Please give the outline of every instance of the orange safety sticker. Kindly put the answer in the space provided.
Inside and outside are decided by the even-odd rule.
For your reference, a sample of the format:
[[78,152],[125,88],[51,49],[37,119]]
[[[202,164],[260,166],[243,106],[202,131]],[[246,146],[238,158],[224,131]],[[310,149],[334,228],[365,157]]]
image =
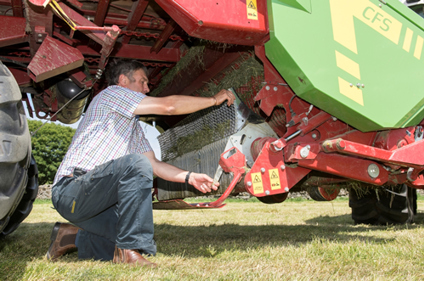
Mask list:
[[261,173],[253,173],[251,174],[252,178],[252,181],[253,193],[256,194],[264,193],[263,183]]
[[269,175],[271,187],[271,190],[274,190],[281,189],[281,187],[279,175],[278,169],[273,169],[269,170]]
[[257,1],[255,0],[246,0],[247,14],[247,18],[251,20],[258,20],[258,16]]

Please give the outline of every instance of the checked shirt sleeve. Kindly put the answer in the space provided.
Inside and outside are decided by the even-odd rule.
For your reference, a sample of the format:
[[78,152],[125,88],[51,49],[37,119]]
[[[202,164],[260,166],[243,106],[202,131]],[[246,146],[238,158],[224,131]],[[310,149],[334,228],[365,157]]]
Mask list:
[[133,114],[138,105],[138,104],[147,96],[143,94],[123,87],[117,86],[112,86],[105,90],[103,94],[107,101],[104,105],[109,108],[113,111],[129,119],[134,117]]

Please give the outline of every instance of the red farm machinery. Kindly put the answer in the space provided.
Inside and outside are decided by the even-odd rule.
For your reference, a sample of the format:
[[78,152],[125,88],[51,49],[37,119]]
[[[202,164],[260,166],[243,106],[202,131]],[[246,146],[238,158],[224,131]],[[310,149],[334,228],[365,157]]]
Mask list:
[[234,106],[216,106],[188,116],[161,117],[157,116],[142,117],[144,121],[152,121],[164,131],[159,138],[163,160],[189,170],[206,172],[221,182],[216,202],[188,205],[181,199],[201,195],[189,186],[157,181],[154,208],[219,208],[228,195],[246,192],[267,204],[282,203],[290,192],[305,190],[315,200],[328,201],[336,198],[341,187],[348,187],[353,222],[379,224],[412,222],[416,211],[416,190],[424,187],[424,143],[423,139],[424,97],[420,69],[424,68],[424,36],[423,1],[419,0],[203,0],[119,0],[0,0],[0,166],[0,229],[3,235],[11,233],[30,212],[38,189],[36,164],[31,155],[30,137],[23,108],[25,102],[30,116],[70,124],[77,122],[92,99],[106,84],[102,74],[109,60],[116,58],[136,59],[147,66],[152,96],[183,95],[210,96],[223,88],[230,88],[238,95]]

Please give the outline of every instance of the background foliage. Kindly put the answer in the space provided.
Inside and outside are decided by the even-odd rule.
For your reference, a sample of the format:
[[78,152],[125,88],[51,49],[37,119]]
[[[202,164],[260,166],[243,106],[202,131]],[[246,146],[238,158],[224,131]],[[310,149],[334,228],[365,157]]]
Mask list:
[[[39,172],[39,183],[40,185],[52,183],[57,170],[62,160],[65,155],[70,144],[73,136],[76,130],[72,128],[52,123],[48,123],[41,128],[32,138],[32,152],[37,163]],[[29,131],[33,132],[42,125],[42,121],[36,121],[28,120]]]

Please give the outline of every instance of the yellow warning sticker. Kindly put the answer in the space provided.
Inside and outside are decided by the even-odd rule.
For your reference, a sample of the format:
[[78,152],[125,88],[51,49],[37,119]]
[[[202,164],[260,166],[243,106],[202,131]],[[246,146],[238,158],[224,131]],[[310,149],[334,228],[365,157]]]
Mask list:
[[251,20],[258,20],[258,17],[257,4],[256,0],[246,0],[247,14],[247,18]]
[[264,193],[263,183],[261,173],[253,173],[251,174],[252,178],[252,181],[253,193],[256,194]]
[[270,171],[269,169],[269,174],[270,180],[271,190],[274,190],[281,189],[281,187],[279,175],[278,169],[271,169]]

